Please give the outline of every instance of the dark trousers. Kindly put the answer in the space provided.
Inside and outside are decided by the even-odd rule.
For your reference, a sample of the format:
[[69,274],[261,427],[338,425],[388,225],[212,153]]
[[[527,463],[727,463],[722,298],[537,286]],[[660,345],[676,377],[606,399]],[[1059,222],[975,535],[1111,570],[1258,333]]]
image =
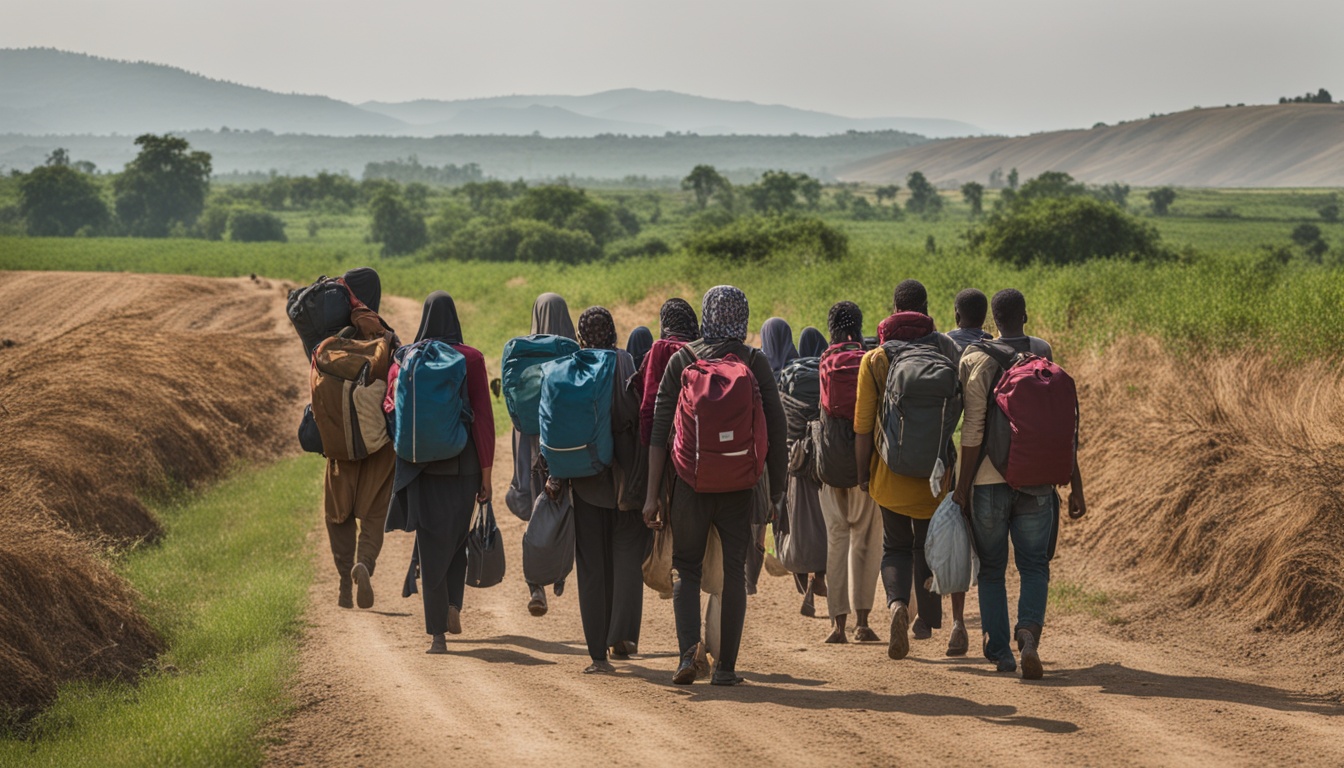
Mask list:
[[642,618],[643,590],[642,566],[652,533],[644,523],[640,513],[593,506],[574,493],[573,498],[577,579],[580,614],[589,653],[593,660],[607,659],[607,649],[621,641],[638,643]]
[[925,585],[933,575],[925,557],[924,547],[930,521],[911,518],[882,508],[884,534],[881,574],[888,605],[896,600],[910,606],[912,585],[919,615],[931,629],[941,628],[942,612],[941,596],[931,592]]
[[436,476],[423,474],[413,482],[434,484],[433,492],[424,494],[434,499],[435,510],[423,509],[416,533],[416,544],[420,565],[422,583],[421,587],[427,634],[447,633],[447,620],[450,605],[460,610],[463,606],[467,561],[466,546],[474,511],[476,490],[480,487],[480,475],[463,476]]
[[723,549],[723,585],[719,667],[725,670],[734,670],[741,640],[746,608],[746,558],[751,545],[751,489],[727,493],[697,493],[678,477],[674,486],[670,507],[670,521],[673,533],[673,567],[679,577],[674,587],[673,605],[680,651],[683,656],[701,640],[701,614],[700,599],[703,561],[711,525],[717,530]]

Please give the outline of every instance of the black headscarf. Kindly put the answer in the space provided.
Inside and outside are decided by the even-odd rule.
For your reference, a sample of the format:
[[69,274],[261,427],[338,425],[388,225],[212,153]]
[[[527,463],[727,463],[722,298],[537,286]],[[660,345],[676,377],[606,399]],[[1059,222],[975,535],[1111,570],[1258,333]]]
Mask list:
[[615,350],[617,342],[617,333],[612,315],[606,308],[598,306],[588,307],[581,315],[579,322],[579,333],[581,345],[587,349],[602,349]]
[[814,327],[809,326],[804,329],[800,335],[798,346],[798,352],[801,357],[819,357],[825,350],[827,345],[825,338],[819,330]]
[[454,300],[445,291],[435,291],[428,296],[423,306],[421,323],[415,339],[417,343],[427,339],[439,339],[450,344],[463,344],[462,331]]
[[375,313],[379,311],[381,292],[381,282],[378,274],[373,268],[365,267],[348,270],[343,276],[344,281],[356,298]]
[[863,316],[862,311],[854,302],[842,301],[833,305],[829,312],[828,319],[828,328],[832,344],[850,341],[859,342],[863,341],[862,327],[863,323]]
[[667,339],[672,338],[683,341],[694,341],[700,337],[700,327],[694,308],[686,300],[679,298],[673,298],[666,301],[660,311],[660,330],[661,338]]
[[761,327],[761,349],[768,359],[772,369],[777,373],[783,369],[788,363],[799,356],[793,341],[791,328],[787,322],[781,318],[776,317],[768,319]]
[[629,335],[626,346],[626,350],[633,358],[636,370],[641,366],[644,357],[650,349],[654,341],[650,330],[643,326],[638,326]]
[[531,334],[548,334],[562,336],[577,341],[577,335],[565,300],[556,293],[545,293],[540,295],[534,304],[532,315]]

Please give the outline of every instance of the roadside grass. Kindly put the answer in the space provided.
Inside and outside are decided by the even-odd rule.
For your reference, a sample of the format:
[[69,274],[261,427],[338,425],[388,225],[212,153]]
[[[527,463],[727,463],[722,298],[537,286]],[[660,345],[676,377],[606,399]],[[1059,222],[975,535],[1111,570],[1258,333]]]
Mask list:
[[286,713],[312,566],[305,541],[320,502],[319,459],[307,456],[283,460],[265,468],[239,472],[201,495],[154,509],[167,528],[161,544],[136,549],[121,557],[117,567],[141,593],[143,609],[154,627],[166,637],[169,649],[136,684],[67,684],[55,704],[19,732],[0,738],[0,766],[258,765],[265,755],[261,729]]
[[1124,624],[1125,620],[1117,615],[1115,602],[1112,596],[1103,591],[1090,589],[1076,582],[1056,580],[1052,580],[1049,587],[1048,600],[1048,608],[1050,612],[1068,615],[1086,615],[1110,625]]

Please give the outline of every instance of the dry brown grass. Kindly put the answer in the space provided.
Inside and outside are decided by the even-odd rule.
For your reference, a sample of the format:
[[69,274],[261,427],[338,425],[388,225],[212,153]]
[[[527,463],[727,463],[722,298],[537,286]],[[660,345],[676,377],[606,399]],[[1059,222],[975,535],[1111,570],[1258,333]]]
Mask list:
[[0,274],[0,301],[25,310],[0,323],[0,336],[18,342],[0,352],[0,520],[7,534],[0,538],[0,707],[29,711],[51,700],[58,682],[79,677],[133,677],[161,644],[137,611],[133,589],[110,569],[97,549],[157,537],[161,528],[140,498],[215,479],[240,459],[262,459],[292,448],[293,403],[299,394],[293,370],[278,361],[303,359],[280,323],[280,289],[234,281],[112,275],[19,274]]
[[1344,365],[1319,361],[1285,368],[1252,353],[1205,360],[1175,359],[1151,341],[1112,346],[1104,356],[1074,363],[1082,387],[1084,444],[1082,458],[1093,508],[1091,519],[1081,526],[1063,526],[1070,544],[1098,555],[1099,569],[1121,565],[1140,581],[1154,607],[1219,609],[1255,625],[1294,630],[1344,626]]

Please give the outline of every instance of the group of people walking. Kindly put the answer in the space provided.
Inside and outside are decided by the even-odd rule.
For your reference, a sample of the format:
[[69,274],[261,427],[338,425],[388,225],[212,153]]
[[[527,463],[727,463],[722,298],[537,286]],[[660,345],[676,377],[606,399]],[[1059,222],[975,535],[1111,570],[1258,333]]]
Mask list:
[[[1066,477],[1057,467],[1032,473],[1029,451],[1008,452],[1003,424],[1048,418],[1012,404],[1008,375],[1032,365],[1038,383],[1068,377],[1053,364],[1050,344],[1026,335],[1027,303],[1021,292],[964,290],[955,297],[956,330],[937,332],[923,284],[909,279],[895,287],[892,311],[867,334],[862,310],[849,300],[833,305],[824,332],[806,327],[795,345],[788,323],[775,317],[762,324],[760,349],[748,345],[749,298],[733,285],[710,288],[697,308],[677,297],[660,309],[657,333],[637,327],[621,350],[610,311],[590,306],[574,322],[563,297],[543,293],[533,306],[529,348],[554,350],[544,362],[506,358],[505,397],[513,418],[513,475],[504,498],[509,509],[526,520],[540,503],[568,505],[580,612],[592,673],[613,672],[612,662],[638,652],[646,570],[655,550],[670,548],[674,616],[680,656],[672,682],[689,685],[704,674],[707,644],[714,660],[710,683],[735,686],[746,609],[766,557],[766,537],[804,536],[803,518],[820,515],[826,552],[795,575],[804,615],[815,615],[814,596],[824,596],[831,624],[825,643],[882,641],[871,621],[879,581],[887,608],[888,656],[898,660],[944,625],[943,604],[924,548],[931,518],[942,505],[955,504],[963,513],[978,561],[983,656],[1001,671],[1041,677],[1039,646],[1060,507],[1057,485],[1070,484],[1068,514],[1080,518],[1086,509],[1076,458],[1076,419]],[[492,502],[495,433],[491,387],[482,352],[467,345],[452,297],[440,290],[428,296],[415,340],[405,347],[376,315],[380,296],[376,272],[360,268],[343,276],[354,310],[342,337],[396,349],[383,371],[376,362],[361,369],[362,386],[381,387],[387,442],[359,458],[332,456],[330,428],[321,435],[327,458],[325,510],[343,607],[373,605],[370,581],[385,530],[414,531],[417,543],[405,594],[419,577],[431,653],[447,653],[446,635],[461,633],[470,535],[482,507]],[[405,414],[428,400],[405,380],[415,365],[415,386],[427,386],[430,344],[440,344],[447,413]],[[566,442],[552,412],[573,391],[582,391],[586,427],[602,434]],[[952,594],[947,655],[968,653],[964,591]],[[1011,539],[1021,582],[1016,625],[1010,624],[1005,581]],[[562,594],[564,578],[549,584],[528,583],[528,610],[537,617],[548,612],[547,589]],[[538,431],[522,415],[530,387],[542,389]],[[455,438],[407,437],[404,430],[432,432],[437,419],[464,434]],[[325,344],[313,348],[315,401],[320,370],[333,367]],[[924,429],[925,411],[940,424],[961,424],[959,451],[951,429]],[[930,401],[927,387],[941,376],[949,390]],[[705,612],[700,593],[712,576],[717,588]],[[991,312],[998,338],[983,330]],[[354,429],[368,442],[369,426]],[[559,364],[574,354],[582,364]]]

